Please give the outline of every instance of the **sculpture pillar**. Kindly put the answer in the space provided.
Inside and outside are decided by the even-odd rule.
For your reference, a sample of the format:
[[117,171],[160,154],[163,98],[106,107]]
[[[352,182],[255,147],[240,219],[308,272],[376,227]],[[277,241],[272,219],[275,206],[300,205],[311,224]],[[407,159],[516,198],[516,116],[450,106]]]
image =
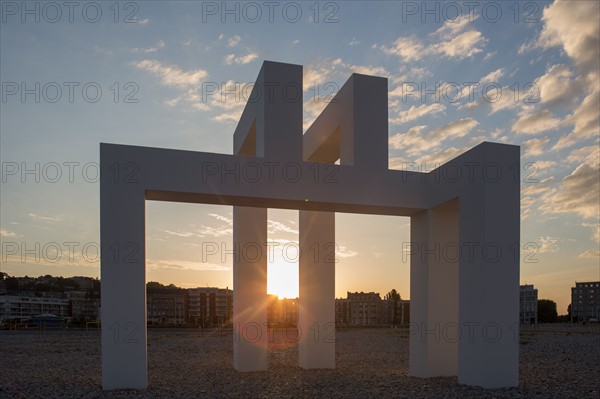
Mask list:
[[300,238],[299,284],[299,361],[300,367],[307,369],[320,368],[335,368],[335,212],[300,211],[299,220]]

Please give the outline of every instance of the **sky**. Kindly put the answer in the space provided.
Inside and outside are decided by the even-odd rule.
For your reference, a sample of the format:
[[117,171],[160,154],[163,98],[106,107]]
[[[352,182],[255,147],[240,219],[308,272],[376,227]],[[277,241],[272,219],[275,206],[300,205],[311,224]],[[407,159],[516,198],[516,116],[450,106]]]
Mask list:
[[[263,60],[303,65],[305,130],[353,72],[387,77],[389,93],[389,167],[395,170],[417,165],[420,171],[428,171],[484,141],[521,145],[521,283],[535,284],[540,297],[557,301],[559,314],[565,313],[575,281],[600,281],[599,60],[599,3],[594,1],[486,2],[402,2],[398,1],[292,2],[195,2],[189,1],[79,2],[3,2],[0,35],[0,76],[2,84],[0,119],[2,271],[12,275],[99,276],[99,142],[232,154],[233,132]],[[232,207],[146,201],[146,237],[147,280],[184,287],[215,286],[232,288]],[[336,217],[336,297],[345,297],[347,291],[374,291],[383,294],[394,288],[410,299],[409,258],[401,249],[410,239],[410,218],[338,213]],[[273,249],[268,278],[268,292],[288,297],[297,296],[298,274],[297,261],[298,215],[297,211],[269,209],[269,240]]]

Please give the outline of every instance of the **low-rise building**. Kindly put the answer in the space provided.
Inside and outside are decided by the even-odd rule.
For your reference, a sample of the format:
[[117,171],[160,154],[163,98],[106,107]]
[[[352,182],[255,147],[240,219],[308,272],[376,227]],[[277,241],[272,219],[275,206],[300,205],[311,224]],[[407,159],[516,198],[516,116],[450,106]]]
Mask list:
[[346,298],[340,298],[335,300],[335,321],[337,326],[382,326],[407,325],[410,320],[410,301],[399,299],[382,299],[379,293],[371,292],[366,293],[362,292],[348,293]]
[[72,319],[79,321],[95,321],[99,320],[100,298],[79,298],[74,298],[70,299],[70,311]]
[[532,285],[520,285],[520,317],[519,319],[521,324],[537,324],[537,314],[538,290]]
[[286,326],[297,325],[298,321],[299,303],[299,298],[292,299],[286,298],[280,299],[275,295],[268,295],[267,312],[267,321],[270,326]]
[[75,276],[71,278],[71,279],[79,285],[79,289],[84,290],[89,290],[94,289],[95,285],[98,280],[90,277],[80,276]]
[[46,315],[53,315],[61,317],[66,317],[70,316],[70,304],[68,299],[45,297],[17,296],[9,295],[4,295],[0,297],[0,322],[11,320],[26,320],[35,316]]
[[186,313],[188,296],[186,290],[180,289],[168,289],[164,290],[159,290],[147,293],[147,319],[150,324],[181,324],[186,322]]
[[571,322],[577,322],[600,321],[600,284],[599,280],[594,282],[576,282],[575,286],[571,290],[572,294],[571,307]]

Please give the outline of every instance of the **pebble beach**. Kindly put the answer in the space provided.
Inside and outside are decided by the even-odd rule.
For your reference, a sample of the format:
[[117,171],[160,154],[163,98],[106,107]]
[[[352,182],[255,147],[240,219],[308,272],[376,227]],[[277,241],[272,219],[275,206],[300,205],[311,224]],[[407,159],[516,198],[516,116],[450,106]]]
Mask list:
[[274,398],[493,398],[600,398],[600,327],[596,325],[549,325],[522,328],[520,338],[520,386],[515,388],[486,389],[458,384],[456,377],[421,379],[408,376],[408,331],[400,329],[368,329],[339,331],[336,335],[336,368],[332,370],[303,370],[298,365],[298,344],[276,333],[269,345],[268,370],[263,372],[239,373],[232,368],[232,334],[226,331],[170,330],[150,329],[148,335],[148,388],[144,390],[125,390],[103,391],[101,385],[100,335],[98,331],[0,331],[0,398],[203,398],[207,397]]

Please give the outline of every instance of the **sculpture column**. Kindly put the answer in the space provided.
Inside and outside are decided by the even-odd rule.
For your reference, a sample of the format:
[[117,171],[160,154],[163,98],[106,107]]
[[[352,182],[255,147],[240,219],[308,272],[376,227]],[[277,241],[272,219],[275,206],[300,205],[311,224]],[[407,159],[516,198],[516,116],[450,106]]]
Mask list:
[[[139,188],[137,184],[114,181],[107,167],[104,171],[106,176],[101,179],[100,213],[101,233],[101,317],[102,385],[104,390],[117,389],[143,389],[147,387],[147,353],[145,263],[145,202],[144,191]],[[104,166],[113,164],[105,161],[101,150],[101,161]]]
[[519,386],[519,282],[520,196],[520,182],[518,174],[520,167],[520,151],[518,146],[495,144],[485,144],[472,150],[483,173],[475,174],[474,189],[465,190],[468,194],[460,197],[460,244],[463,251],[459,267],[460,290],[459,295],[459,322],[464,331],[459,342],[458,383],[488,388]]
[[234,356],[234,368],[239,371],[259,371],[267,369],[267,348],[268,342],[267,319],[267,209],[235,206],[233,212],[233,234],[234,250],[233,283],[234,295],[233,306],[234,342],[233,352]]
[[335,212],[300,211],[299,216],[300,245],[299,276],[299,366],[306,369],[335,368],[335,251]]

